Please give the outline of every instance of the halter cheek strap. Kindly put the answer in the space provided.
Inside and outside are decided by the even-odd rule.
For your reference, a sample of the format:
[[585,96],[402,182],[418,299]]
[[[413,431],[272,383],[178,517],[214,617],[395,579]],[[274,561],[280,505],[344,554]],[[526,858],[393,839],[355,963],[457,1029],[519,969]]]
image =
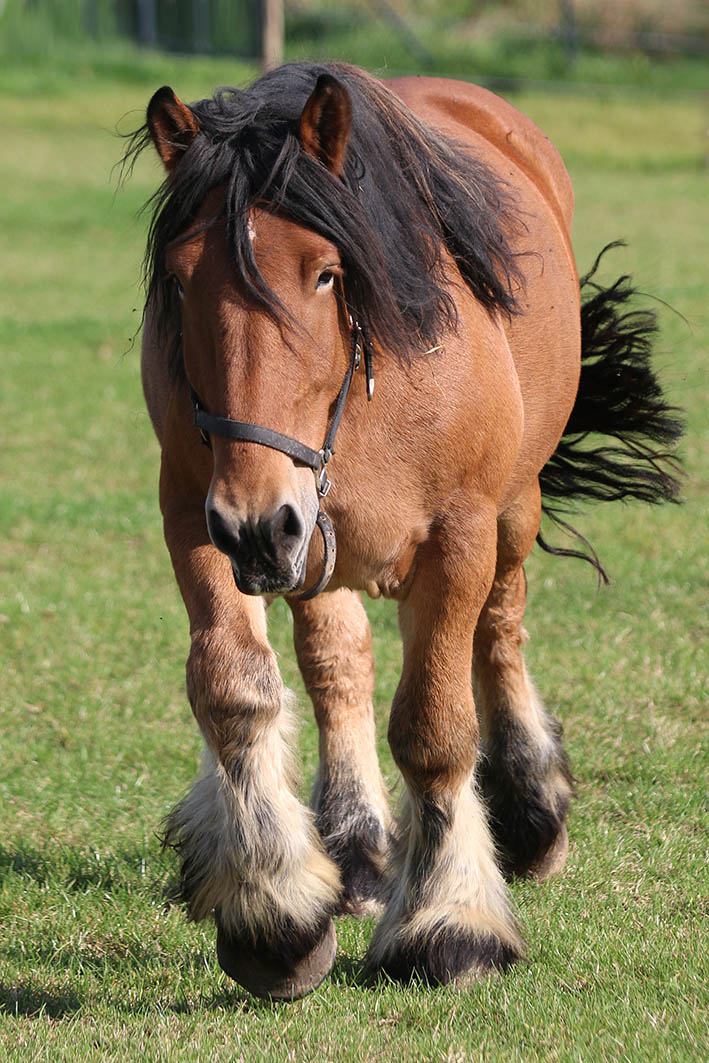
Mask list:
[[[335,437],[341,421],[353,376],[358,369],[364,355],[368,400],[372,399],[374,387],[372,353],[369,344],[365,343],[361,327],[350,318],[352,328],[349,365],[335,402],[335,408],[321,449],[317,451],[292,437],[263,426],[216,416],[205,411],[197,393],[190,385],[189,390],[194,413],[194,424],[199,429],[202,442],[211,450],[211,434],[243,441],[256,443],[284,453],[296,463],[310,467],[314,473],[319,498],[325,498],[331,487],[326,468],[334,452]],[[323,568],[317,582],[306,591],[294,596],[300,600],[309,600],[322,591],[331,578],[336,558],[336,540],[333,525],[326,513],[320,508],[315,522],[323,537],[324,553]]]

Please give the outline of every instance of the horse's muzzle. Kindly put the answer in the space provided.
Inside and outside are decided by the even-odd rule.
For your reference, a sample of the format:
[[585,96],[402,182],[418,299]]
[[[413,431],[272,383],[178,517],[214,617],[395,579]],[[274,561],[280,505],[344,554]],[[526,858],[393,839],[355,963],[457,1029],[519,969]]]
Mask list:
[[313,528],[308,528],[302,513],[295,504],[285,503],[272,512],[245,519],[237,519],[208,503],[206,510],[207,526],[212,543],[231,560],[236,586],[243,594],[256,595],[291,592],[300,588],[304,580],[309,541]]

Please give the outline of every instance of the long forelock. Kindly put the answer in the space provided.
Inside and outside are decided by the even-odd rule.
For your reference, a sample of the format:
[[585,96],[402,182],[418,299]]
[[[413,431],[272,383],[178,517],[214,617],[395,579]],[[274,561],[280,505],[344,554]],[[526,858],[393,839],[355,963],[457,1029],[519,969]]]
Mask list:
[[[408,358],[428,349],[457,322],[447,259],[452,258],[473,294],[490,312],[514,312],[512,289],[520,274],[508,239],[517,226],[508,192],[487,167],[458,145],[427,128],[381,83],[349,66],[296,64],[271,72],[245,90],[224,89],[190,107],[201,127],[179,164],[148,204],[152,211],[145,265],[148,301],[158,308],[158,329],[175,338],[179,302],[163,266],[167,247],[187,231],[211,189],[225,186],[223,220],[236,273],[254,303],[282,322],[288,313],[262,277],[255,262],[249,230],[249,212],[256,205],[274,209],[337,245],[345,270],[344,290],[347,304],[380,348]],[[342,180],[302,150],[297,134],[298,119],[319,75],[329,72],[343,82],[352,101],[353,120]],[[135,154],[149,139],[142,129],[129,150]],[[179,369],[179,342],[175,340],[171,359]]]

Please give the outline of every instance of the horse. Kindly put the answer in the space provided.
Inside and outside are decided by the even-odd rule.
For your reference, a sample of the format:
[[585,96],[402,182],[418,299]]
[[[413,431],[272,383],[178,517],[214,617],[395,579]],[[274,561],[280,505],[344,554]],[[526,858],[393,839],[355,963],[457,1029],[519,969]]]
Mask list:
[[[215,916],[218,961],[226,973],[254,995],[283,1001],[301,997],[324,981],[336,957],[335,915],[379,912],[366,959],[367,970],[406,982],[415,975],[432,987],[506,970],[526,953],[508,891],[510,876],[548,877],[562,871],[569,846],[565,820],[574,787],[558,724],[550,717],[526,670],[522,652],[526,584],[523,565],[538,537],[542,507],[553,516],[576,498],[676,500],[679,481],[671,447],[683,429],[649,365],[654,315],[628,307],[633,291],[628,276],[605,288],[589,273],[580,283],[571,247],[573,189],[559,154],[528,118],[483,88],[451,80],[415,76],[383,82],[349,65],[300,63],[277,68],[244,89],[225,89],[188,106],[166,85],[153,95],[126,158],[153,144],[166,173],[150,204],[142,358],[144,396],[162,450],[159,492],[165,538],[191,627],[185,687],[206,746],[202,775],[166,819],[164,841],[180,853],[180,896],[193,919]],[[360,592],[397,602],[404,663],[390,713],[387,739],[404,784],[401,808],[393,815],[375,751],[371,636]],[[284,597],[292,611],[295,651],[318,724],[320,761],[309,808],[297,798],[291,760],[291,703],[267,637],[266,608],[275,595]]]

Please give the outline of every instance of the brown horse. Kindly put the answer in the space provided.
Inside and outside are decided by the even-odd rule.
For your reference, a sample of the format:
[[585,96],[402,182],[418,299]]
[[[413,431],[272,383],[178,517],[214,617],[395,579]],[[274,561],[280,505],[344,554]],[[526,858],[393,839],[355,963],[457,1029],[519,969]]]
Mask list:
[[[206,744],[204,775],[169,817],[165,838],[182,854],[182,895],[193,918],[216,915],[218,960],[226,972],[255,994],[287,999],[306,994],[326,976],[336,952],[332,916],[384,904],[368,953],[369,968],[406,980],[415,972],[433,985],[506,967],[523,955],[522,940],[506,892],[504,875],[548,876],[564,867],[571,780],[557,725],[547,715],[523,662],[524,562],[539,532],[543,490],[550,498],[637,496],[652,501],[674,497],[678,485],[652,443],[669,444],[680,432],[648,366],[650,316],[627,312],[627,278],[604,290],[590,279],[583,309],[571,245],[572,189],[559,155],[536,127],[511,106],[480,88],[448,80],[409,78],[383,84],[352,67],[301,65],[277,69],[244,91],[228,90],[188,107],[167,87],[156,92],[131,152],[153,142],[168,174],[155,199],[148,249],[142,382],[162,449],[160,496],[166,540],[191,622],[186,690]],[[284,594],[293,612],[296,651],[320,730],[320,766],[309,811],[294,794],[288,755],[288,700],[266,632],[266,599]],[[403,645],[403,670],[391,712],[388,740],[406,786],[400,815],[393,821],[374,749],[372,646],[359,591],[397,600]],[[581,446],[588,431],[608,432],[613,446]]]

